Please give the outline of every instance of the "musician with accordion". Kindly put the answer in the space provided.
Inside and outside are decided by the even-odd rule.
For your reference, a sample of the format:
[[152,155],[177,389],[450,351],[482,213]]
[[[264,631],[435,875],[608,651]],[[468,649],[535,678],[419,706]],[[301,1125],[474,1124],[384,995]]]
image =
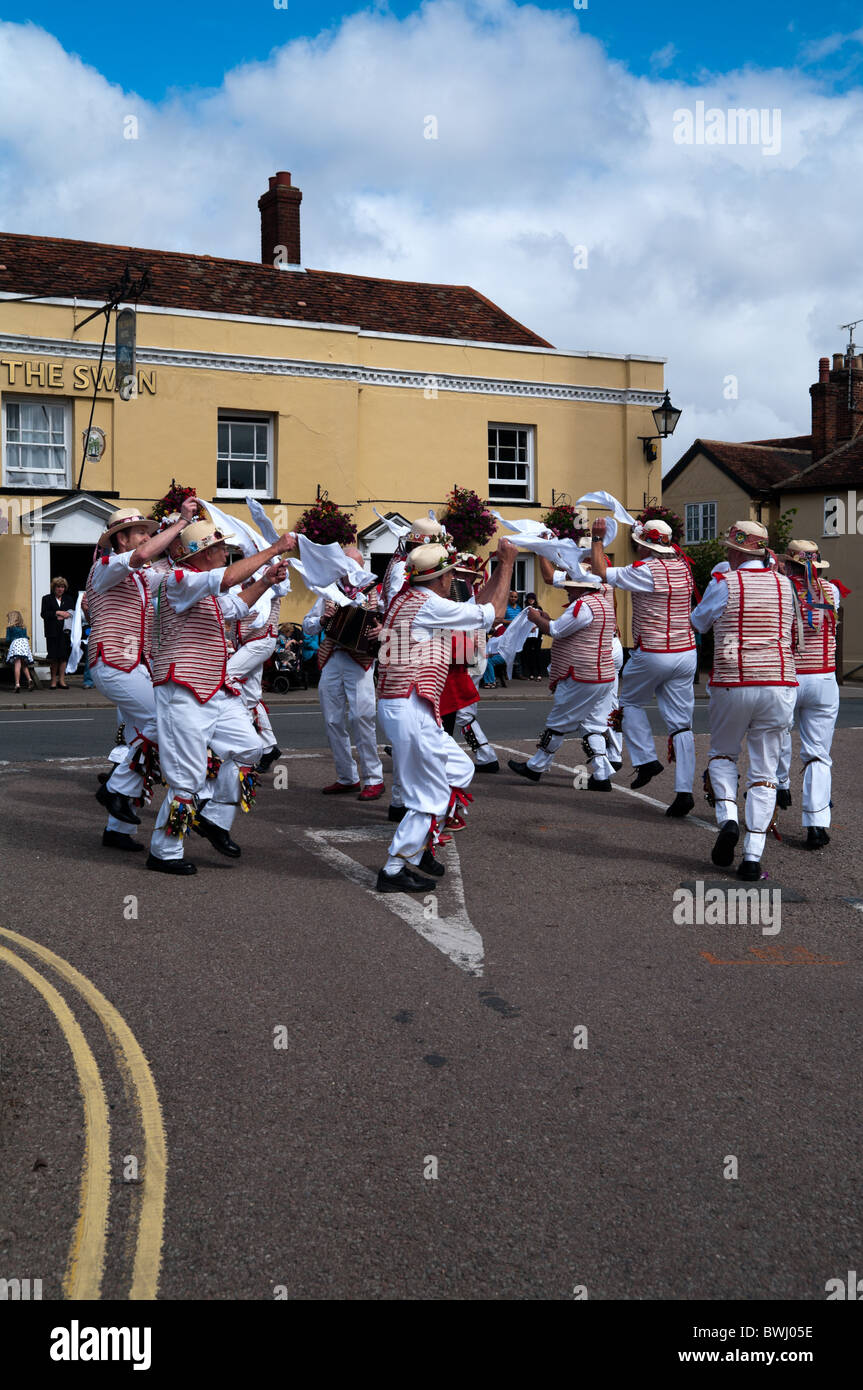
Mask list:
[[[321,641],[317,661],[321,673],[318,690],[327,736],[334,759],[337,780],[321,789],[324,795],[336,795],[357,792],[360,801],[376,801],[384,792],[382,764],[377,751],[376,702],[373,670],[380,627],[378,616],[379,592],[374,585],[359,604],[352,603],[342,606],[320,596],[303,620],[303,632],[310,636],[321,633]],[[345,554],[362,566],[364,560],[356,547],[345,547]],[[356,760],[352,751],[352,739],[356,749]]]

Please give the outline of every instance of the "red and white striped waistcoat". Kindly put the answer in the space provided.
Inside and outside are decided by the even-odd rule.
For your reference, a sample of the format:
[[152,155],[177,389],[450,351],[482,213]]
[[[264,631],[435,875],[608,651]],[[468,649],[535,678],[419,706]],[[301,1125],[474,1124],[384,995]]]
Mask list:
[[437,724],[441,724],[440,703],[449,668],[452,651],[451,635],[449,630],[423,641],[412,641],[411,624],[431,595],[412,589],[399,594],[389,607],[382,627],[378,669],[377,692],[379,699],[406,698],[414,691],[432,706]]
[[582,683],[609,683],[615,679],[612,645],[615,633],[615,619],[614,606],[610,588],[604,586],[595,592],[590,592],[575,603],[572,614],[576,615],[582,606],[589,607],[594,619],[588,626],[566,636],[553,638],[549,670],[549,688],[553,693],[559,681],[569,678]]
[[830,673],[835,671],[836,661],[836,616],[834,596],[830,584],[821,578],[815,578],[813,585],[815,602],[828,604],[828,609],[813,608],[811,612],[812,626],[807,622],[807,612],[804,602],[806,583],[794,577],[792,581],[800,601],[803,624],[804,649],[794,652],[796,674]]
[[675,652],[695,648],[695,640],[690,621],[691,598],[693,583],[689,567],[683,559],[676,557],[666,559],[654,557],[634,562],[638,566],[646,566],[653,576],[654,593],[631,592],[634,647],[656,652]]
[[794,659],[791,646],[794,608],[792,586],[787,578],[767,568],[741,568],[716,576],[716,582],[727,583],[729,597],[726,608],[714,625],[714,658],[711,686],[736,687],[755,685],[797,685]]
[[89,663],[91,668],[101,660],[103,664],[123,672],[129,672],[136,668],[147,651],[147,617],[149,606],[149,596],[145,583],[133,571],[129,571],[124,579],[109,590],[99,593],[93,587],[93,575],[97,568],[110,563],[110,557],[105,556],[95,562],[89,574],[86,587],[91,628],[89,642]]
[[248,641],[260,640],[266,638],[277,638],[281,603],[281,598],[277,596],[272,598],[268,620],[266,626],[251,627],[254,622],[259,622],[259,616],[257,612],[250,612],[246,618],[240,619],[236,625],[237,637],[237,648]]
[[[214,596],[208,595],[183,613],[178,613],[172,606],[166,592],[167,576],[159,584],[155,605],[152,675],[154,687],[170,681],[188,687],[202,704],[207,702],[223,687],[226,672],[227,646],[224,623],[221,610]],[[185,571],[177,569],[178,575]]]

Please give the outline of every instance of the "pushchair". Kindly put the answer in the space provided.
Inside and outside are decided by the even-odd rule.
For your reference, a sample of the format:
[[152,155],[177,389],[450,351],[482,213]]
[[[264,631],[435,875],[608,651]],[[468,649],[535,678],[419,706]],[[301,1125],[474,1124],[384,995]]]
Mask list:
[[285,693],[292,689],[308,689],[308,682],[302,661],[302,632],[295,625],[287,636],[283,648],[277,645],[277,649],[264,665],[262,676],[262,689],[279,693]]

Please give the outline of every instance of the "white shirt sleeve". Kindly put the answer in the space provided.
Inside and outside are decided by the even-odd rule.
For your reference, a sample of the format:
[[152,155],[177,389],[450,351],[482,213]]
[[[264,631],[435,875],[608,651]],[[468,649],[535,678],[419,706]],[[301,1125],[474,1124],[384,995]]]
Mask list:
[[129,551],[122,553],[112,553],[108,558],[108,564],[98,561],[92,571],[91,587],[95,593],[100,594],[107,592],[120,583],[131,573],[136,573],[129,567],[133,552]]
[[302,628],[304,633],[309,636],[320,634],[324,607],[324,599],[320,596],[309,611],[304,617],[302,621]]
[[215,597],[220,594],[222,580],[225,573],[225,568],[218,568],[208,571],[197,571],[181,567],[172,570],[166,580],[166,594],[173,608],[179,613],[187,611],[202,599],[210,595]]
[[[440,628],[457,631],[469,631],[480,629],[487,631],[495,624],[495,609],[493,604],[479,604],[472,602],[457,603],[430,592],[428,599],[412,622],[412,631],[418,634]],[[424,592],[429,592],[422,586],[416,587]]]
[[250,611],[248,606],[239,593],[229,592],[216,594],[218,604],[226,621],[235,621],[245,618]]
[[632,564],[624,567],[611,566],[607,568],[605,579],[610,586],[632,592],[653,593],[655,589],[652,573],[649,567],[645,564],[638,565]]
[[406,574],[406,566],[404,560],[395,560],[390,569],[386,587],[381,596],[382,604],[385,610],[403,586]]
[[829,582],[833,595],[835,609],[838,613],[841,603],[841,593],[837,586]]
[[708,585],[700,604],[691,612],[690,619],[692,626],[698,631],[703,633],[713,626],[727,606],[729,593],[727,581],[715,575]]
[[[593,615],[589,606],[584,604],[579,600],[569,608],[557,619],[551,621],[549,628],[550,635],[554,638],[570,636],[576,632],[587,627],[593,620]],[[576,613],[576,606],[580,605]]]

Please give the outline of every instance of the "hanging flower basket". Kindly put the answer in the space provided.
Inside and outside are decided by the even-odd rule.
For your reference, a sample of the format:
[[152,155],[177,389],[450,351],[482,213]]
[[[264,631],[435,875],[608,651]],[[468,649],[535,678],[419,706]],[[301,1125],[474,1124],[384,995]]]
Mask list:
[[445,512],[440,519],[457,547],[462,550],[487,544],[497,529],[496,521],[482,499],[472,490],[454,485],[446,500]]
[[351,514],[342,511],[337,504],[325,498],[317,500],[303,512],[294,529],[307,536],[309,540],[321,544],[337,543],[343,545],[352,543],[356,538],[356,527],[353,523]]
[[654,505],[646,508],[638,514],[636,519],[643,524],[651,520],[660,520],[668,524],[672,530],[672,539],[675,544],[681,545],[684,533],[684,524],[682,518],[668,508],[661,505]]
[[543,516],[542,520],[544,525],[554,532],[559,539],[570,539],[584,543],[584,537],[589,544],[589,527],[585,527],[585,519],[583,509],[577,508],[570,504],[559,503]]
[[166,516],[179,511],[183,503],[187,497],[197,495],[194,487],[177,484],[172,480],[171,487],[162,499],[156,502],[151,513],[153,519],[160,521]]

